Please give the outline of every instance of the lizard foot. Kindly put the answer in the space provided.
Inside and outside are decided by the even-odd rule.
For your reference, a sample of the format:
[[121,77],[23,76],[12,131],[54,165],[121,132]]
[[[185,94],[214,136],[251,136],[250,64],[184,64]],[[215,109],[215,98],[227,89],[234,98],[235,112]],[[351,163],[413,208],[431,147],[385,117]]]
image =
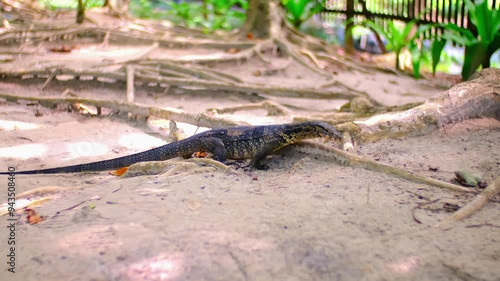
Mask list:
[[254,169],[259,170],[264,170],[264,171],[269,169],[270,167],[268,165],[264,164],[249,164],[243,167],[246,171],[250,171]]

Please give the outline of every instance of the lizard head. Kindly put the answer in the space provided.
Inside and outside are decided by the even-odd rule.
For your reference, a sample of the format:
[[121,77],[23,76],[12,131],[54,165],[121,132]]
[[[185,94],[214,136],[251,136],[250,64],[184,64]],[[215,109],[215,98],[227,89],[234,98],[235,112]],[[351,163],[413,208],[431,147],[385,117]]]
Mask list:
[[328,137],[336,139],[340,139],[342,138],[342,134],[338,131],[331,125],[327,123],[318,121],[313,121],[311,122],[307,122],[308,125],[313,128],[314,132],[320,137]]
[[294,124],[290,133],[296,140],[303,139],[321,137],[327,137],[337,139],[341,139],[343,135],[334,128],[334,127],[327,123],[318,121],[312,121],[308,122]]

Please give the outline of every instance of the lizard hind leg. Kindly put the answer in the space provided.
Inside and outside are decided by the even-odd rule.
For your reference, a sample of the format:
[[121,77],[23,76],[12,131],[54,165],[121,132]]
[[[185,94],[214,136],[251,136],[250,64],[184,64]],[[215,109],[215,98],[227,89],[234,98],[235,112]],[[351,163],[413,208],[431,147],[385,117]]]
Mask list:
[[220,162],[224,163],[226,160],[226,149],[223,143],[219,138],[212,137],[202,138],[202,146],[203,150],[212,154],[213,154],[213,159]]

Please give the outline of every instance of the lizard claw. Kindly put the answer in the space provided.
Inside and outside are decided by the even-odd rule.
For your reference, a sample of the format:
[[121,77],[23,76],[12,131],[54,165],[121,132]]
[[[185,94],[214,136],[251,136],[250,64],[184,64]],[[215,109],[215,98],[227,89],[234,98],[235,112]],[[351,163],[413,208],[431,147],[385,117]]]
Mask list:
[[258,170],[268,170],[270,167],[268,165],[264,164],[260,164],[258,165],[254,165],[250,167],[257,169]]

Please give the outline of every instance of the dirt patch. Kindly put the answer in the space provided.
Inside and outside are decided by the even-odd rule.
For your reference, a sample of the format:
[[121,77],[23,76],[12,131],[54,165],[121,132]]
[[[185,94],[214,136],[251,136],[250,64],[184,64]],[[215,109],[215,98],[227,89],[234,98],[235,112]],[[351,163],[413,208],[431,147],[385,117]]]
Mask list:
[[[451,214],[447,206],[463,206],[474,197],[470,194],[459,194],[409,182],[370,171],[337,165],[328,156],[305,153],[292,147],[266,160],[270,170],[236,174],[206,166],[153,176],[118,178],[105,172],[48,175],[16,176],[17,193],[48,186],[71,189],[50,194],[52,199],[35,208],[47,220],[35,225],[26,224],[23,216],[16,225],[17,280],[68,280],[498,280],[500,252],[499,203],[494,200],[480,212],[446,231],[433,227]],[[164,144],[166,130],[143,120],[130,121],[120,113],[105,117],[90,117],[70,112],[65,108],[47,109],[34,104],[17,104],[0,102],[0,168],[13,167],[20,170],[54,167],[100,160],[131,154]],[[385,141],[360,146],[358,150],[364,156],[434,178],[450,181],[455,170],[463,169],[482,175],[487,182],[500,175],[500,124],[494,120],[469,121],[445,128],[429,136]],[[163,85],[137,85],[136,102],[152,105],[175,107],[193,113],[201,113],[210,108],[249,104],[267,99],[286,106],[295,114],[304,116],[334,112],[346,101],[290,98],[252,94],[205,91],[195,88],[171,88],[167,95]],[[383,73],[369,74],[339,71],[334,77],[348,86],[368,94],[382,105],[394,105],[424,101],[442,90],[427,82]],[[58,77],[41,90],[45,78],[5,79],[0,80],[0,91],[11,94],[31,96],[58,96],[68,88],[86,98],[124,100],[125,84],[120,82],[70,79],[65,81]],[[256,71],[266,73],[268,66],[257,58],[243,62],[217,64],[217,69],[252,83],[271,85],[291,85],[318,88],[332,82],[309,72],[298,64],[292,63],[284,70],[269,76],[255,75]],[[81,45],[74,57],[39,57],[40,64],[68,62],[87,64],[103,60],[100,56],[83,61],[96,45]],[[262,110],[235,113],[231,118],[255,124],[291,122],[291,117],[269,117]],[[155,53],[173,56],[188,55],[190,50],[158,48]],[[33,56],[25,60],[3,65],[4,70],[12,66],[32,67]],[[287,60],[265,52],[265,57],[276,65],[287,64]],[[200,130],[195,127],[179,124],[189,136]],[[7,219],[1,219],[0,228],[6,229]],[[3,176],[0,182],[7,187],[7,177]]]
[[[32,176],[16,176],[18,192],[45,186],[79,187],[73,190],[54,194],[52,200],[35,209],[48,220],[36,225],[28,225],[21,220],[17,227],[19,268],[16,277],[28,281],[36,276],[52,280],[108,279],[130,280],[195,280],[206,279],[229,280],[385,280],[389,279],[422,280],[460,279],[465,274],[481,280],[497,280],[500,273],[496,266],[500,253],[499,228],[484,223],[495,223],[500,211],[498,203],[493,202],[479,213],[447,232],[432,227],[449,215],[442,206],[446,203],[462,205],[471,200],[471,195],[461,195],[388,177],[378,173],[336,165],[327,157],[305,154],[292,148],[267,160],[271,170],[253,172],[238,176],[214,169],[196,173],[184,172],[168,176],[159,175],[122,179],[103,173]],[[79,115],[30,106],[2,103],[2,119],[17,122],[15,131],[4,128],[0,152],[4,166],[13,166],[20,170],[80,163],[125,155],[159,145],[163,141],[147,133],[139,123],[126,123],[123,119],[83,117]],[[371,158],[439,179],[450,180],[457,169],[465,169],[481,174],[489,181],[499,174],[500,154],[496,149],[500,135],[497,121],[487,124],[465,123],[425,137],[383,141],[360,147],[361,153]],[[227,102],[213,97],[184,97],[183,106],[193,108],[198,104],[213,106],[207,100]],[[21,124],[32,124],[40,127],[23,130]],[[29,93],[30,85],[15,89]],[[29,151],[26,158],[12,152]],[[418,206],[434,200],[438,202],[413,210]],[[439,171],[430,171],[429,166],[437,166]],[[84,201],[83,205],[63,211]],[[42,117],[34,117],[37,111],[42,113]],[[3,91],[8,84],[2,82]]]

